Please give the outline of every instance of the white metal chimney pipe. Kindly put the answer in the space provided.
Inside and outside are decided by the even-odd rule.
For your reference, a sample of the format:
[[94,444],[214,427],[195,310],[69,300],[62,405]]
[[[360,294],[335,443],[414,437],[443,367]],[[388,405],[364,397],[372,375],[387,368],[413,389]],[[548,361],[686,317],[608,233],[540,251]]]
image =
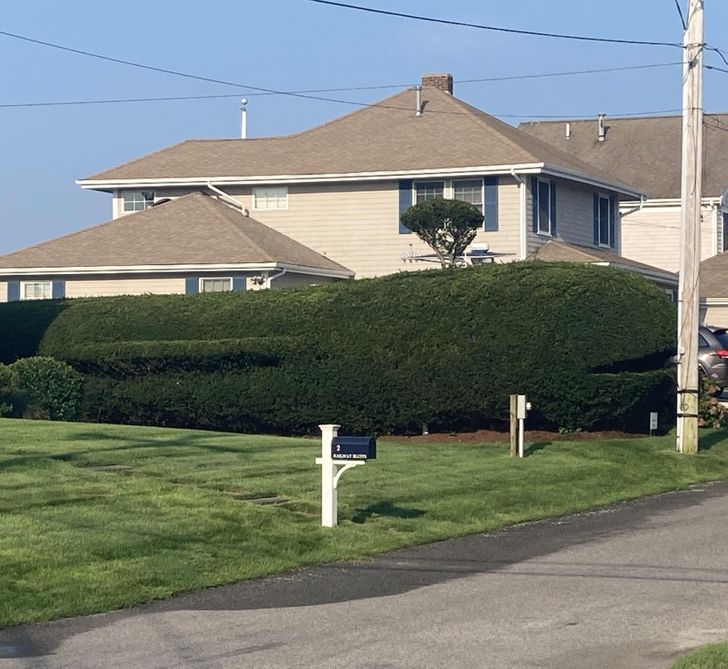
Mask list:
[[416,116],[422,116],[422,103],[421,98],[422,86],[418,85],[416,88]]
[[602,113],[598,113],[598,141],[603,142],[606,137],[606,133],[605,120],[606,114]]
[[247,105],[248,101],[247,98],[241,98],[240,116],[241,127],[240,135],[242,139],[246,139],[247,135]]

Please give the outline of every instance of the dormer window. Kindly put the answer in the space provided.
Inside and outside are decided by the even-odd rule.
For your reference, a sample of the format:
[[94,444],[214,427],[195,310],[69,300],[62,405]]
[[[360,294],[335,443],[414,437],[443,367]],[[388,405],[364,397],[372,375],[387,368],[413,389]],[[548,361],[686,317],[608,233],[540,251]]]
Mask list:
[[123,212],[126,213],[141,211],[152,206],[155,200],[155,191],[124,191],[123,196]]

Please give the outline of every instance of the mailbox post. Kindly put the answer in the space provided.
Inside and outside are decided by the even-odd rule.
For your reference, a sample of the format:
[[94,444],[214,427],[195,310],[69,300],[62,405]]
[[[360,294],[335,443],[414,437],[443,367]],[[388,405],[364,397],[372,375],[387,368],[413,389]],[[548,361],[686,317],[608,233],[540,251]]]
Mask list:
[[374,438],[366,437],[338,437],[338,430],[341,425],[331,424],[319,425],[322,435],[322,449],[320,458],[316,458],[315,463],[321,465],[321,523],[323,527],[334,527],[338,524],[337,509],[337,488],[340,477],[347,470],[356,466],[366,464],[366,460],[376,458],[376,442]]

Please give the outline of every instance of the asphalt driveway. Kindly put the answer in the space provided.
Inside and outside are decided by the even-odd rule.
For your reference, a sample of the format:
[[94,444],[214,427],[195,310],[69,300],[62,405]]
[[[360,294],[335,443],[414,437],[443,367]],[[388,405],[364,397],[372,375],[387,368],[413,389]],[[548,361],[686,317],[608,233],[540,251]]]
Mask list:
[[274,578],[226,586],[129,610],[0,631],[0,669],[112,668],[269,668],[296,667],[378,669],[438,667],[477,668],[639,669],[666,668],[682,653],[701,644],[728,639],[728,483],[718,483],[558,519],[521,525],[497,533],[478,535],[395,552],[367,562],[334,564]]

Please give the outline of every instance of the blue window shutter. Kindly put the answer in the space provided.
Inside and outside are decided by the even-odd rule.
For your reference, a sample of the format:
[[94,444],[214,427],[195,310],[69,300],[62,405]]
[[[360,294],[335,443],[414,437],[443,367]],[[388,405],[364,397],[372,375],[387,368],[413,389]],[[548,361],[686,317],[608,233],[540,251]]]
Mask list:
[[[400,220],[402,215],[412,204],[412,190],[413,184],[412,180],[399,180],[399,212]],[[411,234],[411,231],[403,225],[399,220],[399,234]]]
[[593,198],[593,236],[594,246],[599,246],[599,195],[596,193],[594,193]]
[[20,281],[7,281],[7,302],[20,301]]
[[498,231],[498,176],[487,176],[484,181],[485,185],[484,190],[485,190],[484,213],[485,217],[483,230],[488,231]]
[[199,292],[199,277],[187,277],[185,280],[185,292],[187,295],[196,294]]
[[65,280],[52,280],[52,299],[61,299],[65,297]]
[[233,292],[241,292],[246,290],[246,280],[244,276],[233,276],[232,279],[232,288]]
[[556,190],[556,184],[553,180],[550,183],[550,203],[551,235],[556,237],[557,231],[557,223]]
[[610,248],[616,248],[616,206],[615,197],[611,195],[610,199],[609,216],[609,224]]
[[532,176],[531,179],[532,208],[532,229],[534,233],[538,233],[538,191],[537,193],[538,186],[538,181],[536,176]]

